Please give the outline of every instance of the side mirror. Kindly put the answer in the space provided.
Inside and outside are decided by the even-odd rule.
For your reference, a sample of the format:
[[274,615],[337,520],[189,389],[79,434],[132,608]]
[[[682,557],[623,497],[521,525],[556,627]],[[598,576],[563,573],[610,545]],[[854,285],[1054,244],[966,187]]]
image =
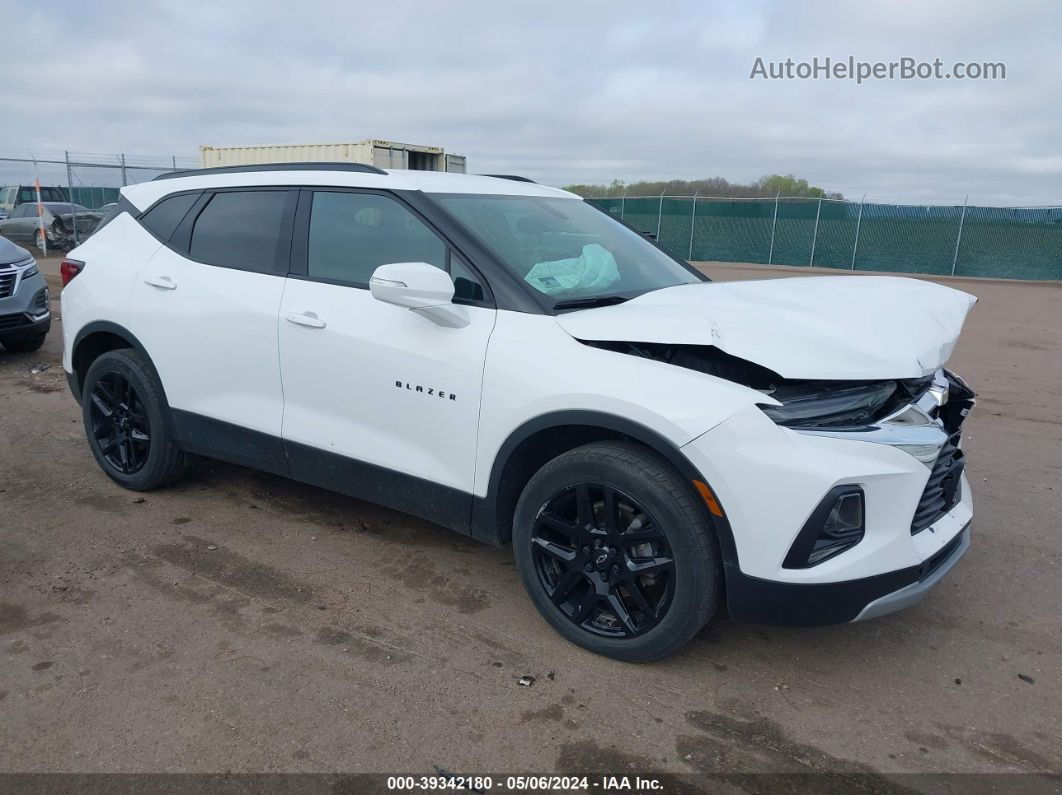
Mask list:
[[467,310],[452,303],[455,287],[451,277],[442,270],[425,262],[388,263],[378,267],[370,279],[369,285],[371,294],[376,300],[406,308],[440,325],[453,328],[463,328],[470,322]]

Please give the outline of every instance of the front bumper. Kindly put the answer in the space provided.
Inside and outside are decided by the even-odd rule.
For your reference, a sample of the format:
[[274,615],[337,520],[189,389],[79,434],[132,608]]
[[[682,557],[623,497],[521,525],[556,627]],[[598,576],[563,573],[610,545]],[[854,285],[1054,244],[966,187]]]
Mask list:
[[728,610],[732,618],[752,623],[782,626],[818,626],[856,621],[882,616],[915,604],[948,573],[970,547],[970,529],[968,524],[936,555],[917,566],[860,579],[816,584],[796,584],[760,579],[743,574],[737,566],[725,565]]
[[920,567],[917,580],[904,587],[886,594],[867,604],[853,620],[857,621],[878,617],[900,610],[918,603],[951,569],[970,547],[970,528],[968,524],[943,551]]
[[[841,438],[800,433],[778,426],[756,408],[739,412],[681,449],[713,490],[727,517],[719,531],[729,612],[734,618],[757,623],[784,625],[824,625],[875,617],[915,603],[953,567],[969,546],[969,528],[973,514],[969,481],[960,473],[958,501],[921,530],[911,524],[927,490],[933,467],[901,447],[849,436]],[[801,569],[784,566],[786,555],[824,496],[837,486],[858,486],[864,494],[864,533],[858,543],[838,555]]]
[[54,230],[49,230],[47,237],[48,246],[51,249],[67,251],[78,245],[78,240],[83,241],[91,233],[79,232],[77,241],[72,232],[61,232]]
[[15,341],[32,338],[49,332],[51,324],[51,313],[49,312],[42,318],[34,320],[32,316],[22,313],[15,315],[0,315],[0,341],[7,340]]
[[[34,263],[30,262],[30,266],[20,266],[15,272],[15,280],[11,288],[11,294],[0,298],[0,340],[23,340],[49,332],[52,318],[46,282],[38,271],[29,276],[24,275]],[[5,271],[9,279],[12,271]]]

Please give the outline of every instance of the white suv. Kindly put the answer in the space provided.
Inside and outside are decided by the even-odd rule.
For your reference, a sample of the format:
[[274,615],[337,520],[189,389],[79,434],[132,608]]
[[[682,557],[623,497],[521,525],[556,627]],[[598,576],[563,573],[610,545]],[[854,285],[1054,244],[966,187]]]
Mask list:
[[974,393],[944,368],[974,297],[941,285],[901,278],[836,276],[715,284],[647,239],[568,193],[516,178],[382,170],[352,164],[287,164],[188,171],[123,189],[118,211],[63,264],[64,369],[81,404],[90,449],[107,475],[128,489],[151,489],[180,477],[193,454],[251,466],[406,511],[492,544],[512,543],[523,584],[545,619],[568,639],[595,652],[634,662],[661,658],[685,644],[724,603],[734,618],[764,623],[814,625],[874,617],[915,602],[952,567],[968,547],[971,499],[958,442]]

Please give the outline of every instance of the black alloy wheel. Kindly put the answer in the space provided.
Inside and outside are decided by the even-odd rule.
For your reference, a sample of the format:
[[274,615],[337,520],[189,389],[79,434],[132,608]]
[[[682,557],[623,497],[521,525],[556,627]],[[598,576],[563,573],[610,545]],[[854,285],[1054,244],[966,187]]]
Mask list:
[[611,486],[599,483],[580,483],[564,488],[549,499],[539,511],[531,537],[535,570],[549,598],[573,624],[593,634],[613,638],[632,638],[654,628],[666,614],[672,600],[675,563],[668,541],[657,521],[636,499]]
[[106,475],[125,488],[138,491],[149,490],[177,480],[188,470],[189,459],[174,438],[174,422],[158,375],[150,360],[140,352],[130,349],[116,349],[102,354],[93,361],[81,380],[81,402],[84,426],[91,451]]
[[151,442],[151,430],[143,400],[131,382],[118,372],[110,372],[101,376],[95,383],[89,396],[90,404],[91,431],[103,459],[118,472],[124,475],[132,475],[143,469],[149,457]]
[[719,605],[722,568],[717,539],[707,506],[689,481],[657,453],[629,440],[593,442],[560,454],[540,468],[524,486],[513,517],[513,545],[517,569],[530,598],[547,623],[568,640],[592,652],[628,662],[656,661],[677,651],[707,623]]

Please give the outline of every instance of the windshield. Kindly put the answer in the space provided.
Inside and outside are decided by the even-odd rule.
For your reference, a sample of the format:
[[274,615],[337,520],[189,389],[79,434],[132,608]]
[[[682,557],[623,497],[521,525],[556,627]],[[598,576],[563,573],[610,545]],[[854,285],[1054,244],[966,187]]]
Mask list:
[[581,200],[564,198],[457,194],[433,195],[432,197],[487,243],[510,271],[556,303],[608,297],[619,300],[666,287],[700,282],[706,280],[672,259],[641,236]]

